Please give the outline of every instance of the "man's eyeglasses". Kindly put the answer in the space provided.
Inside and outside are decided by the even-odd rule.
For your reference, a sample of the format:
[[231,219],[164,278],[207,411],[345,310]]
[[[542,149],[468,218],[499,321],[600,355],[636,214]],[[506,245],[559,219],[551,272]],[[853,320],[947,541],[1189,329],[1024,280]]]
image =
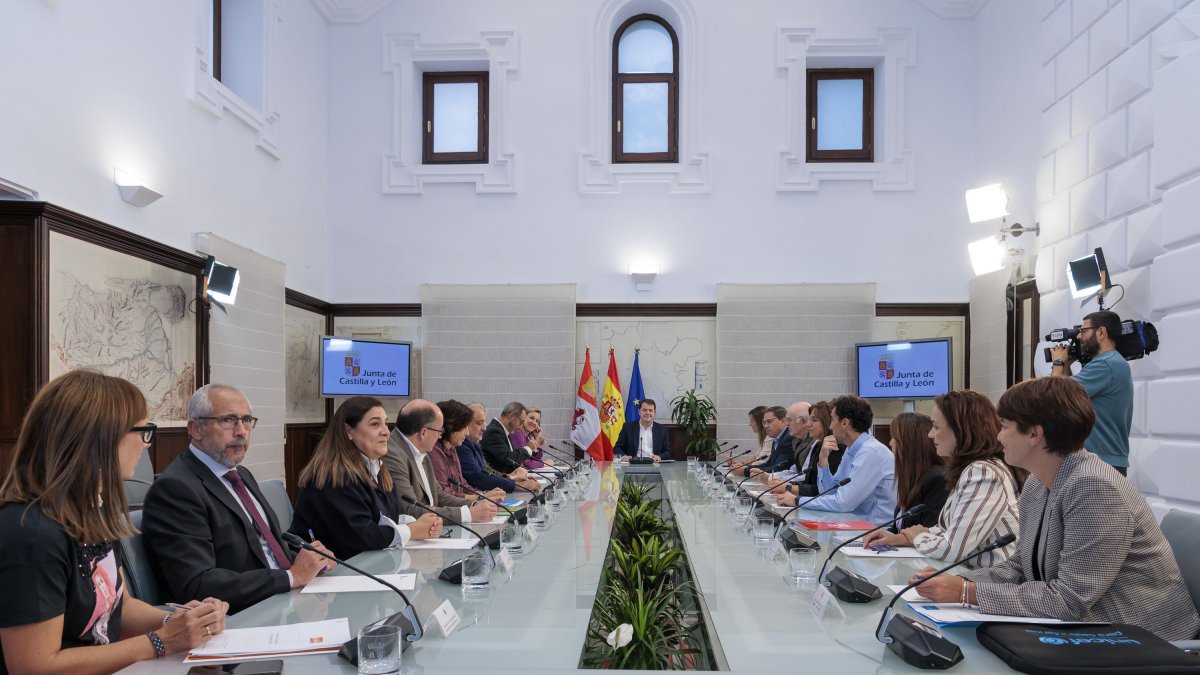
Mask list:
[[234,429],[237,423],[240,422],[249,430],[254,428],[259,418],[248,415],[243,416],[229,415],[222,416],[205,416],[194,418],[200,420],[216,420],[220,427],[227,430]]
[[444,428],[438,428],[430,426],[424,426],[423,428],[428,430],[433,431],[440,435],[444,433]]
[[147,444],[151,443],[158,427],[153,423],[148,423],[148,424],[130,429],[130,432],[140,432],[141,436],[142,442]]

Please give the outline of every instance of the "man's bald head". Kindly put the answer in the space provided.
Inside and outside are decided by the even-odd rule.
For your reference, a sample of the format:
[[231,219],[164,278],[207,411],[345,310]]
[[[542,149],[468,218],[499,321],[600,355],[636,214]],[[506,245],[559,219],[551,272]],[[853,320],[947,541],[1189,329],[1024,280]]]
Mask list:
[[440,408],[430,401],[419,399],[414,399],[401,408],[396,420],[396,430],[408,438],[413,445],[423,452],[428,452],[432,450],[433,446],[441,435],[442,415]]
[[810,429],[809,417],[810,411],[810,403],[802,401],[791,404],[787,410],[788,422],[789,430],[793,437],[798,438],[802,438],[807,435]]

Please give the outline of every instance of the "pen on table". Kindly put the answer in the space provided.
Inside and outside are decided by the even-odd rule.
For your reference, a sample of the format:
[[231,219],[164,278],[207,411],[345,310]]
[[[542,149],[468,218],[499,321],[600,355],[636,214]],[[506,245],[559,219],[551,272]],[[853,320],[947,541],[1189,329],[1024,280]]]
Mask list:
[[192,608],[189,606],[171,602],[166,602],[165,606],[172,610],[177,610],[183,612],[185,612]]
[[310,527],[307,531],[310,543],[314,541],[315,539],[313,531]]

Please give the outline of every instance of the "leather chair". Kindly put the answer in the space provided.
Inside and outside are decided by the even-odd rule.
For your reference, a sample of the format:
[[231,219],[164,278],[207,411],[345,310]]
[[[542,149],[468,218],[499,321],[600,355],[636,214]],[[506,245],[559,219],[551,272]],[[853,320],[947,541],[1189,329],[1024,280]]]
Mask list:
[[259,482],[259,486],[268,504],[279,520],[281,530],[286,531],[290,526],[293,515],[293,506],[283,480],[276,479]]
[[[1200,609],[1200,515],[1172,508],[1163,519],[1160,526],[1163,533],[1171,547],[1195,606]],[[1173,643],[1189,649],[1200,649],[1200,640],[1188,640]]]
[[[154,570],[150,564],[144,544],[143,536],[140,531],[130,537],[123,538],[120,542],[126,581],[132,596],[151,605],[160,605],[160,600],[158,582]],[[140,530],[142,523],[142,510],[131,511],[131,519],[134,527]]]

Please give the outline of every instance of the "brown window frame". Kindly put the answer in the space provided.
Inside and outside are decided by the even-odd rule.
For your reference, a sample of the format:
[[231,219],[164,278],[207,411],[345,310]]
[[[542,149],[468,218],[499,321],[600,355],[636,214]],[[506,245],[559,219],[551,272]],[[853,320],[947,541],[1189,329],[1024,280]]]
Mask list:
[[[612,163],[678,163],[678,96],[679,44],[677,36],[671,25],[659,16],[643,13],[628,19],[615,31],[612,48]],[[623,147],[623,86],[628,83],[666,83],[668,87],[668,148],[666,152],[656,153],[644,153],[624,152]],[[624,32],[633,24],[644,20],[650,20],[664,27],[672,41],[672,73],[619,74],[619,45]]]
[[[460,71],[448,72],[423,72],[422,129],[422,164],[488,164],[489,73],[485,71]],[[448,152],[438,153],[433,151],[434,131],[433,125],[434,103],[434,89],[436,84],[461,83],[477,83],[478,103],[478,149],[474,152]]]
[[221,38],[223,12],[222,5],[222,0],[212,0],[212,75],[215,80],[221,81],[222,73],[222,36]]
[[[1023,367],[1027,365],[1032,377],[1036,377],[1036,366],[1040,353],[1037,348],[1040,331],[1040,293],[1035,279],[1030,279],[1014,285],[1010,283],[1006,289],[1006,383],[1009,388],[1023,380]],[[1021,328],[1027,321],[1030,327],[1031,343],[1030,353],[1025,353],[1022,343]],[[1025,299],[1030,301],[1029,313],[1026,317],[1023,307]]]
[[[827,68],[807,70],[806,136],[807,140],[806,162],[873,162],[874,137],[874,70],[870,68]],[[863,127],[862,132],[863,148],[856,150],[817,150],[817,127],[820,123],[817,114],[818,107],[817,95],[818,83],[823,80],[863,80]]]

